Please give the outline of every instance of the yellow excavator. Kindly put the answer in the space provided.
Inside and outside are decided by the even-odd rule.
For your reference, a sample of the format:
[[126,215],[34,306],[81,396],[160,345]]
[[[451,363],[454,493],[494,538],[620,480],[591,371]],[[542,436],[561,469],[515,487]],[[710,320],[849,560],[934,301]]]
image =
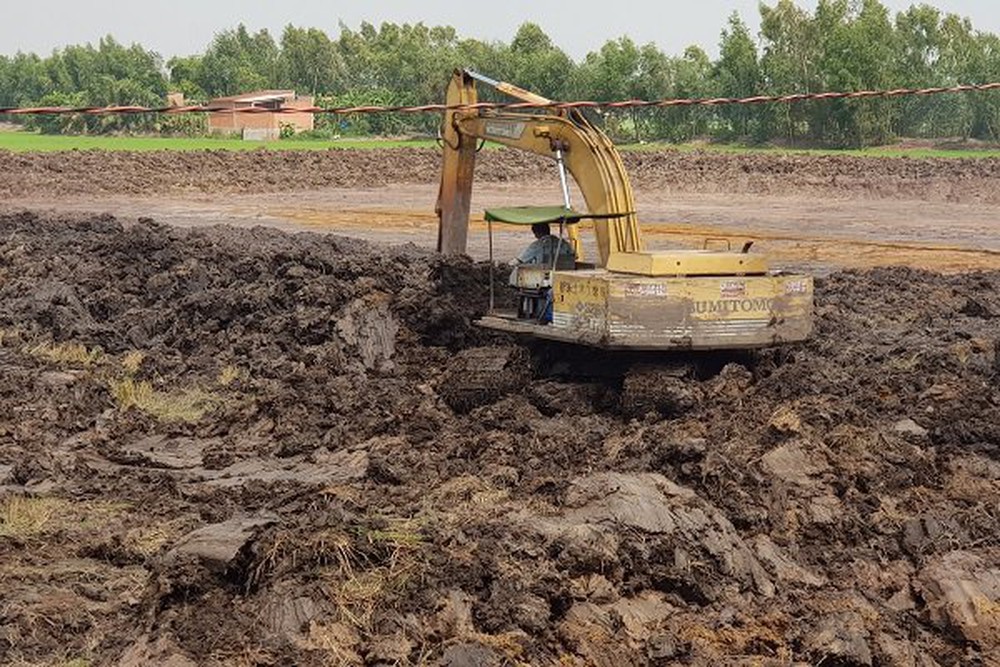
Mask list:
[[[560,225],[560,239],[572,249],[571,261],[519,266],[515,280],[521,306],[514,312],[501,312],[492,307],[477,323],[489,329],[612,350],[746,350],[805,340],[812,332],[813,278],[771,269],[765,257],[751,252],[749,242],[738,251],[702,250],[646,251],[636,216],[633,192],[621,159],[611,140],[578,110],[547,109],[518,112],[477,109],[477,81],[521,101],[546,105],[549,99],[467,70],[457,70],[450,81],[442,130],[443,163],[437,210],[439,217],[438,251],[448,254],[466,253],[475,159],[480,143],[489,141],[551,158],[557,165],[563,192],[562,206],[527,207],[521,206],[488,210],[492,267],[492,223]],[[577,223],[591,219],[597,243],[593,263],[585,263]],[[586,202],[586,212],[577,212],[570,205],[566,171],[574,178]]]

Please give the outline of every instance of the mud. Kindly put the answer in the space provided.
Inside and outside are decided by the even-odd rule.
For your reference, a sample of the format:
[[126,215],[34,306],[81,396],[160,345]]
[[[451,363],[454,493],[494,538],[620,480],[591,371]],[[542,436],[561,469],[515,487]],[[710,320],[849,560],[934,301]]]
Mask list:
[[[817,282],[817,334],[809,343],[727,362],[708,373],[681,374],[642,367],[597,381],[532,372],[529,352],[470,323],[486,307],[486,269],[467,260],[446,262],[413,247],[383,247],[331,236],[221,227],[180,230],[145,219],[133,224],[106,217],[51,218],[22,214],[0,217],[0,663],[125,665],[664,664],[990,665],[1000,652],[1000,271],[946,276],[904,268],[839,272]],[[505,359],[482,395],[469,392],[455,366],[497,357]]]
[[[134,194],[139,195],[189,193],[253,193],[315,190],[324,188],[379,187],[390,184],[437,183],[440,167],[439,150],[406,148],[379,150],[277,151],[195,151],[107,152],[98,150],[44,153],[16,153],[0,151],[0,197]],[[840,156],[780,155],[666,151],[628,152],[621,156],[635,187],[669,193],[724,193],[728,195],[804,195],[827,198],[888,199],[993,204],[1000,203],[1000,159],[895,159]],[[483,183],[536,183],[553,179],[552,163],[539,157],[512,150],[483,150],[477,158],[476,179]]]

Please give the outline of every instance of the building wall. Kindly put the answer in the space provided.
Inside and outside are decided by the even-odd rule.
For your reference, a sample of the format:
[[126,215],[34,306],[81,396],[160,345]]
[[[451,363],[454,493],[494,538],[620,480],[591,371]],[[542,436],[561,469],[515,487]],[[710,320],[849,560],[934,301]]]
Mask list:
[[275,128],[263,129],[247,128],[243,128],[242,133],[242,139],[245,141],[270,141],[280,139],[280,131]]
[[[314,114],[306,112],[298,113],[272,113],[268,112],[254,113],[244,113],[221,111],[209,112],[208,126],[210,131],[224,133],[242,133],[243,129],[280,131],[281,125],[291,125],[298,131],[314,130]],[[286,100],[283,106],[297,108],[307,108],[313,106],[313,97],[301,97],[294,100]],[[228,106],[235,108],[237,103],[224,103]]]
[[[280,114],[279,123],[289,124],[296,128],[296,131],[306,131],[314,129],[315,114],[307,112],[301,113],[292,113]],[[293,108],[308,108],[314,106],[314,98],[311,96],[301,96],[293,100],[287,101],[285,106]]]

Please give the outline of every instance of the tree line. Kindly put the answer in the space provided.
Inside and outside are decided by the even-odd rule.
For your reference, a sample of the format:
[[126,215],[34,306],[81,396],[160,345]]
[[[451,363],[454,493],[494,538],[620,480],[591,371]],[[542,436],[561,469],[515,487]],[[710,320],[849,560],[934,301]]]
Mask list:
[[[701,46],[689,46],[681,55],[667,55],[653,44],[638,45],[628,37],[614,38],[576,62],[535,23],[523,23],[510,42],[486,41],[460,36],[453,27],[418,24],[363,23],[356,31],[342,24],[335,38],[320,29],[287,26],[277,40],[266,30],[251,32],[243,25],[217,34],[202,54],[168,59],[137,44],[126,46],[107,36],[96,45],[68,46],[45,57],[25,53],[0,58],[0,106],[137,104],[159,106],[168,91],[179,91],[194,102],[264,88],[289,88],[316,96],[320,106],[421,104],[441,101],[451,70],[466,66],[557,100],[602,100],[745,96],[984,83],[1000,80],[1000,37],[974,28],[970,21],[923,4],[893,15],[879,0],[820,0],[811,12],[788,0],[760,4],[760,33],[755,36],[736,12],[722,29],[715,60]],[[982,93],[882,100],[819,101],[782,105],[658,109],[596,113],[595,120],[617,139],[686,141],[705,136],[726,141],[789,142],[841,146],[881,145],[897,137],[954,137],[996,140],[1000,134],[1000,95]],[[46,131],[99,132],[125,131],[204,132],[203,117],[38,117],[27,121]],[[434,131],[437,118],[378,114],[350,118],[318,117],[318,133],[383,134]]]

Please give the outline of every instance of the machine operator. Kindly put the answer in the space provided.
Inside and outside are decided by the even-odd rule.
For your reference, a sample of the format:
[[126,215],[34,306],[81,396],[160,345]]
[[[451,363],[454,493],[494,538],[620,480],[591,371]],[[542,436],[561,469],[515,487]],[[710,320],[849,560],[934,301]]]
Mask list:
[[560,269],[572,268],[575,258],[575,254],[571,243],[566,240],[552,234],[549,223],[536,223],[531,226],[535,239],[514,261],[514,268],[508,281],[512,286],[516,286],[519,266],[534,265]]

